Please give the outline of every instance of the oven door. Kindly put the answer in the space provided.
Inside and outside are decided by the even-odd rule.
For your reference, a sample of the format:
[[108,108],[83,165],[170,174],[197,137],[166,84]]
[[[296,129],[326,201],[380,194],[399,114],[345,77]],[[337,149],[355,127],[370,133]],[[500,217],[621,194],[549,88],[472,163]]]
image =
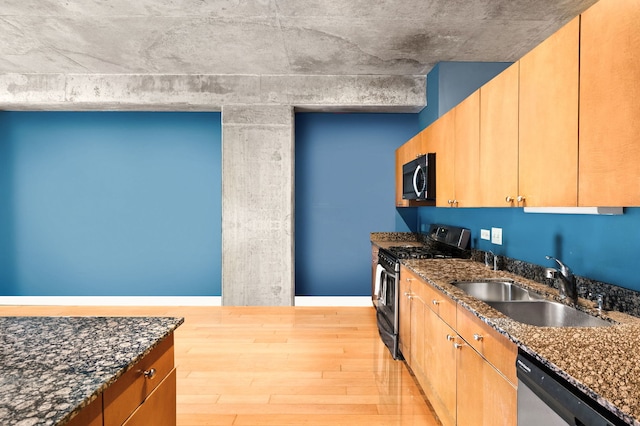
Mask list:
[[381,281],[380,290],[376,308],[377,312],[377,321],[379,333],[383,342],[388,348],[391,354],[394,359],[402,359],[398,346],[398,330],[399,326],[398,322],[399,316],[398,307],[399,301],[398,288],[398,284],[395,272],[391,273],[386,270],[380,275],[383,277]]

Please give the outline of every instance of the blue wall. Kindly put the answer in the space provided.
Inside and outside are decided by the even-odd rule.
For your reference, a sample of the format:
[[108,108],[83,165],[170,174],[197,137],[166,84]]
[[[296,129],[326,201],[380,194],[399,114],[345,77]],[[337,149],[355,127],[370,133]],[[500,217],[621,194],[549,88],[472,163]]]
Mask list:
[[0,117],[0,290],[1,295],[221,295],[221,130],[220,113],[56,112],[1,112]]
[[[638,272],[638,256],[640,249],[640,208],[626,208],[621,216],[566,215],[562,214],[538,214],[524,213],[522,208],[479,208],[475,209],[426,207],[419,209],[419,216],[414,229],[424,230],[424,224],[441,223],[467,227],[472,230],[472,246],[484,250],[491,250],[498,254],[540,265],[553,266],[553,262],[546,260],[544,255],[551,255],[564,261],[576,274],[634,290],[640,291],[640,276]],[[480,240],[480,229],[490,229],[497,226],[503,229],[503,246],[495,245],[485,240]]]
[[296,115],[295,216],[296,294],[335,296],[369,295],[371,282],[370,231],[409,230],[400,214],[409,214],[409,223],[415,224],[415,211],[398,212],[395,208],[395,179],[394,150],[418,132],[417,114],[347,114],[301,113]]

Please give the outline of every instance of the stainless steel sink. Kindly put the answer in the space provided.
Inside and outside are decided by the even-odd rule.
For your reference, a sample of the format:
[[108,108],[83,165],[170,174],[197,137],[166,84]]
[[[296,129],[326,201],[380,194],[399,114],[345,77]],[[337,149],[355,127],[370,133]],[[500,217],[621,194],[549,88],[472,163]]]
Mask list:
[[516,301],[518,302],[499,301],[487,302],[487,304],[511,318],[519,322],[536,326],[561,327],[594,327],[611,326],[612,323],[590,315],[574,308],[560,303],[546,300],[540,300],[538,301]]
[[471,296],[484,301],[521,301],[540,300],[545,298],[541,295],[527,290],[508,280],[476,280],[474,281],[467,281],[453,282],[452,285],[459,288]]

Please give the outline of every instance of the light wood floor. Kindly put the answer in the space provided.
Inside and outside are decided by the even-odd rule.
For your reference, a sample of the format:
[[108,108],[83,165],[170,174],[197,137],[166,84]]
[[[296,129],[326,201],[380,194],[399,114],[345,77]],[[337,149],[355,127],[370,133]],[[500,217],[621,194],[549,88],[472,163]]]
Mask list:
[[175,333],[178,426],[221,425],[283,426],[290,425],[367,425],[439,425],[431,408],[425,401],[403,362],[394,361],[378,337],[373,308],[255,307],[29,307],[0,306],[0,316],[35,315],[182,316],[186,321]]

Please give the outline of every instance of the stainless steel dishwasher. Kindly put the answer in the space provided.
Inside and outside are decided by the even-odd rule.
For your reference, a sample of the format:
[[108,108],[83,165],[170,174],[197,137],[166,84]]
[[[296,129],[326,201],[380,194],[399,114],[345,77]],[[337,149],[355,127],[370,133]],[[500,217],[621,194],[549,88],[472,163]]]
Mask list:
[[518,413],[518,426],[564,426],[568,425],[581,426],[600,426],[623,425],[624,423],[602,407],[598,407],[576,388],[559,377],[540,363],[524,353],[520,353],[516,360],[518,383],[517,397]]

